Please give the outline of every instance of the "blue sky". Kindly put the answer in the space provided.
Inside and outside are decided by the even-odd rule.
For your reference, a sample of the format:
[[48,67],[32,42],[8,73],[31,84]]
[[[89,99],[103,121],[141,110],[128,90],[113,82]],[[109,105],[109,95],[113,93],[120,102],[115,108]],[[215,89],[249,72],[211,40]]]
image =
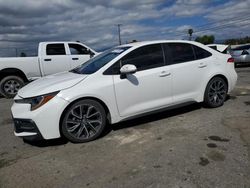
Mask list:
[[190,28],[194,29],[193,38],[203,35],[215,35],[216,40],[221,40],[229,38],[240,37],[250,35],[250,0],[165,0],[45,0],[41,1],[27,0],[0,0],[0,50],[3,48],[20,48],[24,49],[36,46],[41,41],[65,41],[70,40],[74,41],[78,40],[98,50],[119,44],[116,24],[122,24],[121,29],[122,43],[131,41],[135,39],[140,41],[145,40],[172,39],[188,39],[187,30]]

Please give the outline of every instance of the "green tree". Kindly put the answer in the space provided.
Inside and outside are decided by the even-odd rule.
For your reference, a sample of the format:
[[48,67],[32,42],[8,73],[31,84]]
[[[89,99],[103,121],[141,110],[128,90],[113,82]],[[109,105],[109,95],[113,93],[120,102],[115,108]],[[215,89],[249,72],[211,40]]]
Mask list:
[[245,36],[247,37],[241,38],[227,39],[225,42],[225,44],[235,45],[239,44],[243,44],[250,43],[250,37],[249,36]]
[[215,37],[212,35],[205,35],[203,36],[198,37],[194,40],[197,42],[199,42],[206,45],[206,44],[210,44],[214,43]]

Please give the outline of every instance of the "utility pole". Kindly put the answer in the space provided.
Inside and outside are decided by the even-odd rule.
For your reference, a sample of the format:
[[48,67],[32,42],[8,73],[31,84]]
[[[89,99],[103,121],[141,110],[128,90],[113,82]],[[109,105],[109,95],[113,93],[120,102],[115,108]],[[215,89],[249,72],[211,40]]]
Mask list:
[[121,24],[117,24],[118,30],[119,41],[119,45],[121,45],[121,40],[120,27],[123,25]]

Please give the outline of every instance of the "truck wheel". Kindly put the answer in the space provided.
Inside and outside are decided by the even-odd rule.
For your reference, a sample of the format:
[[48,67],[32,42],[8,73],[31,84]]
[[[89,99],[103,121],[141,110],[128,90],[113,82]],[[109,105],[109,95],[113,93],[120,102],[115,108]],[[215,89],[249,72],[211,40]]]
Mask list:
[[24,80],[18,76],[7,76],[3,78],[0,82],[0,92],[4,97],[9,98],[13,98],[17,93],[20,88],[24,86]]

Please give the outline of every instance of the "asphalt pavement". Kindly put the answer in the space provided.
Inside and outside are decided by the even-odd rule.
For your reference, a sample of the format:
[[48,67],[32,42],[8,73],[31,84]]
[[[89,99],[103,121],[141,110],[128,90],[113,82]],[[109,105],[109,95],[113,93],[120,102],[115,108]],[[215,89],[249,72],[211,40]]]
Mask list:
[[250,67],[237,68],[239,78],[237,85],[223,106],[215,109],[204,108],[201,104],[195,104],[151,115],[137,119],[113,125],[105,135],[96,141],[82,144],[73,144],[60,139],[48,141],[28,143],[14,136],[10,110],[12,100],[0,98],[0,187],[17,187],[21,188],[38,187],[66,187],[100,187],[111,188],[115,187],[144,188],[190,188],[217,187],[221,188],[250,187]]

